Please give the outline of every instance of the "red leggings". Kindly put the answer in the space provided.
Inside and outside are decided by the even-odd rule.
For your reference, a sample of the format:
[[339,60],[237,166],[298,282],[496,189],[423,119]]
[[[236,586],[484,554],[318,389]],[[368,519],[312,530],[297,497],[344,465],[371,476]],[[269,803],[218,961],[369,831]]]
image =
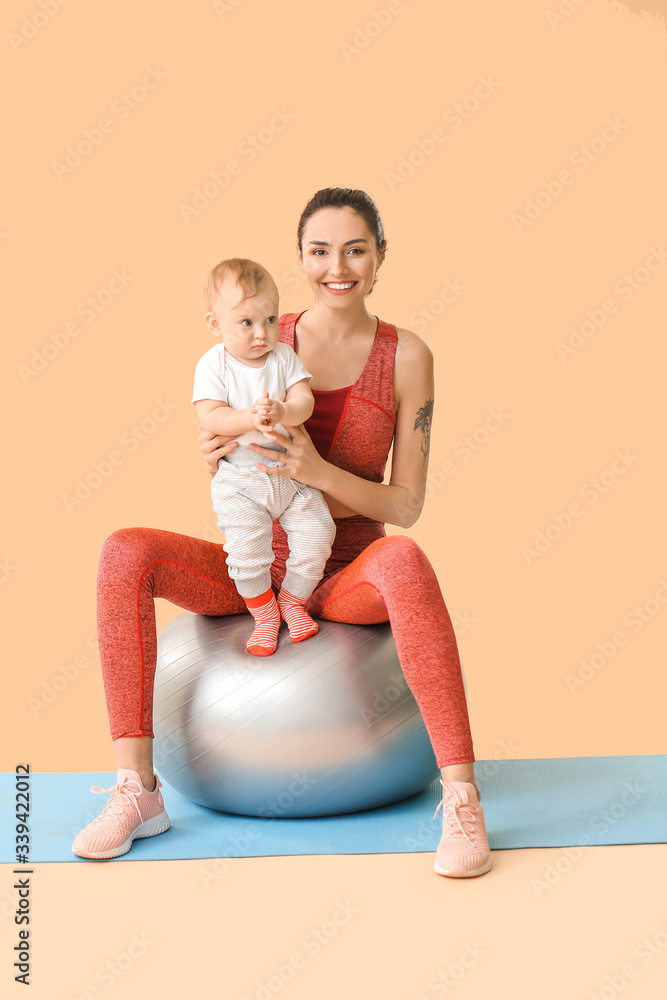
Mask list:
[[[106,540],[101,553],[98,580],[98,634],[111,737],[152,737],[152,705],[156,655],[155,597],[164,598],[181,607],[204,615],[226,615],[247,613],[246,605],[228,576],[223,545],[158,529],[136,528],[117,531]],[[455,634],[433,569],[421,548],[409,536],[378,536],[341,569],[326,575],[306,605],[311,615],[332,621],[359,624],[390,622],[401,668],[422,714],[439,767],[475,760]],[[272,570],[274,587],[279,585],[281,568],[277,559]]]

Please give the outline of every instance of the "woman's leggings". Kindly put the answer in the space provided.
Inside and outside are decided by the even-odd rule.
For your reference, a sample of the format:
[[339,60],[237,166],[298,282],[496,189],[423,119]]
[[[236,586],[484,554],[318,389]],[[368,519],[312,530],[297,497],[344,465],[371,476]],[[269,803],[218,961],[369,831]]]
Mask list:
[[[215,616],[247,613],[247,607],[228,576],[223,545],[158,529],[134,528],[117,531],[104,542],[98,576],[98,635],[104,683],[112,739],[123,737],[152,737],[152,709],[156,654],[155,598],[160,597],[193,612]],[[315,617],[354,624],[390,623],[401,669],[419,707],[434,750],[438,767],[475,760],[455,633],[433,569],[421,548],[408,536],[378,536],[341,569],[325,577],[310,598],[306,609]],[[277,559],[272,569],[274,587],[279,585],[280,566]]]

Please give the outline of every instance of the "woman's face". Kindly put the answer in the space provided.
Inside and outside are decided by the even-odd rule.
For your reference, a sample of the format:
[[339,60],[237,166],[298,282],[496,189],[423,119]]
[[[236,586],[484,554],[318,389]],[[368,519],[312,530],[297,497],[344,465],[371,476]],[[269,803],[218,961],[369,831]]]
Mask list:
[[310,286],[318,300],[334,308],[345,308],[363,301],[373,285],[376,272],[384,258],[384,253],[378,252],[375,236],[369,229],[365,220],[352,209],[346,207],[321,209],[312,216],[306,224],[299,256]]

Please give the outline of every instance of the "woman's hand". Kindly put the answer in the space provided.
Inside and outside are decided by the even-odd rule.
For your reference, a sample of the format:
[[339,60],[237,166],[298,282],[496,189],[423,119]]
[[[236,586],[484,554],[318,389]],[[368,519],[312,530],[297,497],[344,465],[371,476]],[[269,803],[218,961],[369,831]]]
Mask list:
[[[293,440],[275,431],[267,431],[265,435],[286,449],[284,453],[265,448],[250,441],[249,447],[258,454],[257,468],[270,475],[285,476],[310,487],[321,488],[322,477],[329,465],[318,453],[303,425],[297,426],[285,426]],[[278,467],[262,465],[260,455],[280,460],[282,465]]]
[[238,446],[238,442],[235,438],[216,435],[199,425],[199,439],[200,447],[204,455],[205,463],[210,475],[214,476],[217,470],[219,460]]

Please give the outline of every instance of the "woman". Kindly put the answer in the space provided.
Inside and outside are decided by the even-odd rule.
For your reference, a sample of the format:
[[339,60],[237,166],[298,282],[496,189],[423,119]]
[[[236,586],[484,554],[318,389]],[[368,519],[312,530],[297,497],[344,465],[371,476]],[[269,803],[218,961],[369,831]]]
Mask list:
[[[434,571],[423,552],[409,536],[385,536],[385,522],[409,529],[421,513],[425,495],[434,392],[433,358],[427,345],[414,334],[382,321],[367,311],[366,302],[385,257],[386,243],[377,207],[364,191],[333,188],[319,190],[303,211],[298,228],[298,256],[317,304],[308,312],[280,317],[280,339],[294,348],[311,375],[316,409],[304,426],[288,428],[292,439],[276,433],[270,435],[286,449],[281,468],[261,464],[273,452],[254,444],[259,468],[268,474],[288,477],[321,490],[337,526],[336,538],[323,578],[306,607],[311,616],[357,624],[390,622],[401,667],[421,711],[442,775],[443,832],[433,868],[440,874],[461,877],[484,874],[492,865],[473,764],[474,756],[455,634]],[[119,772],[110,798],[101,815],[76,838],[72,851],[85,857],[113,857],[128,851],[134,838],[162,833],[169,825],[152,762],[152,698],[156,651],[154,597],[163,597],[186,609],[209,615],[241,614],[247,610],[227,574],[224,551],[219,544],[154,529],[128,529],[114,533],[103,546],[98,582],[98,632],[107,703]],[[210,474],[236,444],[200,430],[200,440]],[[279,588],[288,552],[286,536],[277,522],[274,526],[273,586]],[[392,442],[393,451],[390,483],[381,482]]]

